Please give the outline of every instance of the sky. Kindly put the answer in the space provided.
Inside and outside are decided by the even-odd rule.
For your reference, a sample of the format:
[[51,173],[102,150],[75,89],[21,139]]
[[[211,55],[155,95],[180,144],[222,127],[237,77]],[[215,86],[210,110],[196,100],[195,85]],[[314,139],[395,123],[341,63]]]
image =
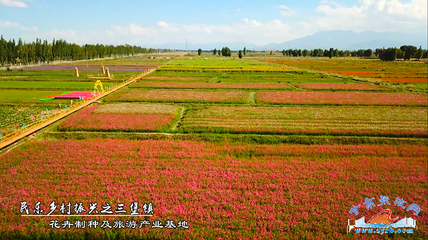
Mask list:
[[284,42],[313,34],[319,31],[342,30],[351,30],[355,32],[370,31],[380,32],[389,31],[427,36],[427,0],[302,0],[298,1],[282,0],[218,0],[214,1],[188,0],[158,0],[154,1],[132,0],[0,0],[0,33],[6,40],[22,38],[25,42],[32,42],[37,38],[51,40],[55,38],[79,44],[128,44],[148,47],[168,43],[185,43],[186,39],[193,43],[223,43],[240,42],[261,45]]

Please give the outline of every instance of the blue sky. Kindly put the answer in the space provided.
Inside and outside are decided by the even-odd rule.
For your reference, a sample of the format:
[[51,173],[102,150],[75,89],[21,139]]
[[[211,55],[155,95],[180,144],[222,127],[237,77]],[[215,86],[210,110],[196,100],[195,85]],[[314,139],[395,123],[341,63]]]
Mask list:
[[118,0],[62,0],[58,1],[46,0],[0,0],[0,33],[7,39],[12,38],[32,41],[36,38],[47,39],[60,38],[80,44],[88,43],[153,45],[174,42],[182,42],[184,38],[192,42],[209,43],[246,42],[262,45],[274,42],[278,43],[309,35],[319,31],[337,30],[370,31],[396,31],[406,33],[418,33],[426,36],[427,20],[427,0],[337,0],[333,1],[317,0],[284,1],[272,0],[236,0],[198,1],[194,0],[178,1],[160,0],[156,1]]

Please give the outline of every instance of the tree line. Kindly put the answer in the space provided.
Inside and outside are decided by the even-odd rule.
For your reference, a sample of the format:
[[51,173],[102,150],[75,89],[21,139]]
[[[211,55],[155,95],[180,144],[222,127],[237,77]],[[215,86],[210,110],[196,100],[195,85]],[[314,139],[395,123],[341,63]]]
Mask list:
[[[383,48],[381,49],[379,48],[374,51],[371,49],[363,49],[350,51],[348,50],[340,50],[332,48],[328,49],[315,49],[311,50],[303,49],[294,49],[282,50],[281,52],[284,56],[299,57],[330,57],[328,58],[337,57],[372,57],[381,59],[383,61],[393,61],[397,59],[409,60],[412,58],[419,60],[422,58],[427,58],[428,52],[426,49],[418,48],[414,46],[409,45],[405,45],[398,48]],[[218,54],[219,56],[230,57],[231,55],[231,51],[228,47],[224,47],[221,49],[216,49],[212,50],[213,54],[214,55]],[[241,58],[246,55],[248,51],[244,48],[245,49],[237,51],[238,57]],[[276,52],[280,51],[262,51],[272,55]],[[201,55],[203,49],[198,49],[198,55]]]
[[387,49],[383,48],[381,49],[379,48],[374,51],[371,49],[363,49],[351,51],[347,50],[340,50],[331,48],[327,50],[320,49],[308,50],[295,49],[283,50],[282,53],[284,56],[303,57],[309,56],[316,57],[330,57],[328,58],[337,57],[374,57],[379,58],[383,61],[393,61],[397,59],[410,60],[412,57],[418,60],[422,58],[427,58],[427,50],[422,49],[420,46],[419,50],[416,46],[405,45],[398,48],[389,48]]
[[[214,55],[218,54],[219,56],[230,57],[231,57],[232,52],[229,47],[224,47],[220,50],[221,49],[217,50],[216,47],[213,51],[213,55]],[[243,50],[236,51],[239,58],[242,58],[247,52],[246,47],[244,47]],[[202,53],[202,51],[200,48],[198,51],[199,56],[199,51],[200,49]]]
[[156,53],[158,49],[144,48],[137,46],[132,46],[127,44],[118,46],[98,44],[86,44],[81,46],[73,43],[69,43],[61,39],[50,42],[46,40],[36,39],[36,42],[25,43],[20,38],[16,44],[14,39],[7,41],[1,35],[0,42],[0,65],[2,66],[21,63],[22,64],[30,64],[44,62],[48,62],[63,60],[71,61],[80,60],[88,60],[98,58],[131,56],[142,53]]

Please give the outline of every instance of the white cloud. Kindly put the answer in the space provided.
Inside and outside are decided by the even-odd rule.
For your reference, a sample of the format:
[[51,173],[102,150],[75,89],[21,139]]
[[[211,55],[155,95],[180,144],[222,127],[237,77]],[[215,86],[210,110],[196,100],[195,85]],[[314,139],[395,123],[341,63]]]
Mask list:
[[284,5],[280,5],[278,8],[280,9],[280,14],[283,16],[291,16],[295,15],[295,11]]
[[74,30],[68,29],[54,29],[49,32],[48,31],[49,38],[62,39],[72,43],[83,43],[83,41],[88,40],[88,39],[82,36],[78,36]]
[[25,26],[19,23],[12,22],[8,21],[1,21],[0,19],[0,27],[2,27],[7,28],[5,27],[12,28],[18,28],[24,31],[38,31],[38,28],[34,26],[30,27]]
[[161,31],[166,32],[178,32],[180,31],[178,27],[172,24],[169,24],[163,21],[159,21],[158,20],[157,25],[160,29]]
[[22,1],[14,0],[0,0],[0,4],[2,4],[6,6],[13,7],[17,7],[26,8],[29,6]]
[[211,34],[209,35],[213,34],[215,27],[215,26],[204,25],[196,24],[192,24],[188,25],[183,25],[181,29],[188,33],[194,34],[195,32],[196,34],[198,33]]
[[241,12],[241,9],[239,8],[235,10],[238,12]]
[[[99,43],[106,44],[106,40],[110,40],[116,33],[107,30],[103,31],[92,31],[87,33],[81,32],[71,29],[58,29],[54,28],[53,30],[46,32],[39,33],[29,40],[34,41],[32,40],[38,38],[50,40],[54,38],[57,39],[61,39],[65,40],[70,43],[75,43],[80,45],[87,44],[95,44]],[[124,44],[124,42],[116,44]]]
[[337,29],[344,30],[365,31],[369,30],[376,31],[392,31],[415,32],[426,29],[427,21],[427,0],[412,0],[407,3],[397,0],[360,0],[358,5],[349,7],[343,6],[333,1],[322,1],[314,11],[324,15],[316,20],[315,24],[323,30],[330,30]]
[[157,24],[159,27],[163,27],[164,28],[168,26],[168,24],[166,22],[162,21],[158,21]]
[[111,27],[114,33],[121,34],[125,36],[153,36],[157,34],[157,32],[155,29],[151,28],[146,28],[140,25],[133,23],[128,26],[122,27],[123,26],[113,25]]
[[[160,44],[174,42],[180,42],[184,39],[188,39],[195,43],[207,43],[234,42],[249,42],[257,44],[263,44],[273,42],[281,42],[292,39],[294,37],[298,37],[297,33],[301,32],[303,28],[299,25],[299,29],[293,29],[292,26],[277,19],[268,22],[264,22],[253,19],[244,18],[239,22],[229,25],[195,24],[178,24],[168,23],[164,21],[158,21],[156,26],[148,28],[143,27],[134,23],[128,26],[112,25],[110,29],[107,29],[101,33],[109,39],[118,43],[133,41],[132,44]],[[145,34],[147,37],[143,38],[136,38]]]
[[[262,22],[254,20],[249,20],[248,18],[245,18],[241,20],[246,24],[244,25],[248,25],[254,27],[261,27],[265,25]],[[242,24],[238,24],[239,26],[243,26]]]
[[70,29],[62,30],[54,29],[49,33],[52,35],[56,37],[66,36],[71,37],[76,37],[76,33],[72,30]]

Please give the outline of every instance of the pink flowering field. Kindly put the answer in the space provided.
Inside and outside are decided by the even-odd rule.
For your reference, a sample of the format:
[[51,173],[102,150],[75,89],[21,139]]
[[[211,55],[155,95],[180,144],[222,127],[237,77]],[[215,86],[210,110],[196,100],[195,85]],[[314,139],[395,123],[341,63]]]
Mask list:
[[417,105],[426,106],[428,103],[426,95],[422,94],[402,93],[383,93],[361,92],[275,92],[257,92],[255,96],[257,102],[263,103],[286,104],[346,104],[369,105]]
[[104,111],[97,112],[99,106],[93,106],[88,108],[87,108],[80,111],[76,114],[65,119],[59,126],[59,130],[66,131],[75,131],[79,130],[94,131],[118,131],[116,130],[125,131],[158,131],[170,125],[176,117],[174,114],[144,113],[133,112],[129,113],[119,113]]
[[380,86],[371,84],[367,84],[343,83],[303,83],[301,84],[296,84],[300,87],[306,88],[309,89],[337,89],[356,90],[382,90],[387,89]]
[[[389,196],[390,207],[394,217],[410,216],[416,220],[418,227],[413,234],[395,234],[395,239],[422,239],[428,234],[427,195],[427,145],[261,145],[188,141],[151,140],[139,141],[116,139],[96,139],[92,140],[38,140],[14,149],[0,156],[0,214],[0,238],[19,238],[26,234],[35,238],[58,234],[82,238],[112,236],[116,239],[135,236],[150,239],[352,239],[392,238],[392,235],[358,234],[346,234],[347,221],[357,217],[349,212],[353,205],[363,204],[365,198],[373,198],[378,205],[380,196]],[[154,229],[147,227],[132,229],[51,229],[48,223],[54,219],[64,221],[65,217],[21,217],[20,208],[22,201],[26,201],[32,211],[36,202],[40,200],[42,209],[49,212],[49,203],[80,202],[86,207],[92,202],[104,205],[108,202],[115,210],[118,203],[124,203],[126,210],[132,201],[151,202],[153,206],[153,216],[145,218],[150,221],[184,220],[188,222],[189,229]],[[421,210],[417,216],[393,204],[397,197],[406,200],[406,206],[413,203],[419,205]],[[367,208],[361,205],[358,217],[365,216],[369,218],[385,207]],[[79,217],[79,220],[107,219],[109,217]],[[125,221],[145,219],[142,217],[119,217]]]
[[110,102],[176,102],[205,103],[246,103],[249,95],[249,93],[241,90],[210,91],[184,90],[159,90],[125,89],[112,94],[106,97],[105,101]]

